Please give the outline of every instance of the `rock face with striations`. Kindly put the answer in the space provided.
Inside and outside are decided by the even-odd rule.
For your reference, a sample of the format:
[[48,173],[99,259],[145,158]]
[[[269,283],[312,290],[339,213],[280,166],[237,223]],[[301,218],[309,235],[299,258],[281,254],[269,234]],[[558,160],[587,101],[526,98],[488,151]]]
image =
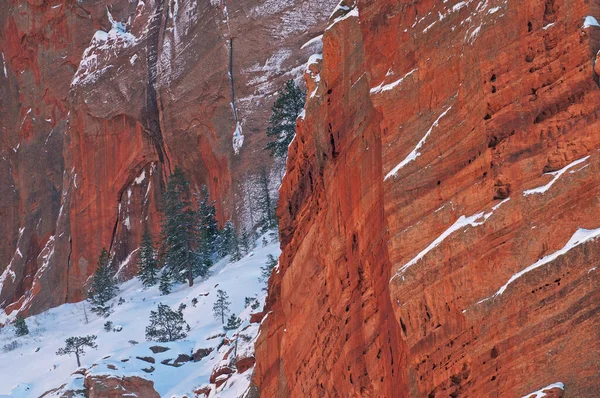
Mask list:
[[109,248],[120,276],[131,276],[143,225],[157,233],[165,177],[178,165],[189,175],[195,189],[205,183],[216,202],[219,220],[242,217],[236,205],[241,188],[239,182],[270,161],[263,147],[272,96],[287,79],[299,77],[309,55],[316,50],[314,44],[304,44],[321,33],[336,0],[258,1],[221,0],[79,1],[12,1],[0,3],[0,182],[0,209],[3,237],[0,247],[0,307],[10,317],[0,316],[0,324],[14,317],[19,310],[26,314],[85,297],[85,283],[94,270],[102,247]]
[[279,267],[270,280],[268,302],[256,350],[255,384],[264,396],[383,396],[396,397],[521,396],[556,382],[564,383],[566,397],[596,397],[600,383],[597,353],[600,349],[600,239],[600,92],[596,61],[600,45],[600,4],[581,0],[405,2],[360,0],[341,2],[324,34],[322,59],[315,57],[306,75],[309,90],[305,119],[299,120],[297,137],[291,146],[278,210],[283,251]]

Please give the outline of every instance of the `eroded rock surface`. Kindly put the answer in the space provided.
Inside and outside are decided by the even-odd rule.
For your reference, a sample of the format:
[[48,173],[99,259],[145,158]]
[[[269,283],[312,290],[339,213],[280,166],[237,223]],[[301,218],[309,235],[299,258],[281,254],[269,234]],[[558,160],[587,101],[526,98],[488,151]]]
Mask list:
[[560,380],[565,386],[565,396],[592,397],[598,392],[599,311],[600,209],[600,141],[599,126],[600,92],[595,64],[600,44],[600,27],[585,22],[600,18],[600,8],[596,2],[531,1],[401,2],[345,1],[332,17],[324,35],[322,61],[316,56],[306,75],[309,92],[306,113],[290,152],[278,210],[283,250],[278,270],[270,280],[268,303],[256,349],[257,364],[254,381],[264,396],[492,396],[520,396]]
[[261,150],[266,141],[265,130],[273,95],[287,79],[299,77],[309,56],[319,45],[319,40],[304,44],[321,33],[336,0],[259,1],[212,0],[78,1],[7,1],[0,4],[0,152],[0,210],[4,240],[0,244],[0,307],[13,319],[17,312],[30,313],[84,298],[86,280],[94,272],[101,247],[109,248],[120,277],[126,279],[135,273],[135,262],[143,225],[147,223],[152,231],[157,232],[165,178],[177,165],[183,168],[196,188],[206,183],[217,205],[218,219],[240,218],[244,181],[261,167],[271,165],[267,152]]

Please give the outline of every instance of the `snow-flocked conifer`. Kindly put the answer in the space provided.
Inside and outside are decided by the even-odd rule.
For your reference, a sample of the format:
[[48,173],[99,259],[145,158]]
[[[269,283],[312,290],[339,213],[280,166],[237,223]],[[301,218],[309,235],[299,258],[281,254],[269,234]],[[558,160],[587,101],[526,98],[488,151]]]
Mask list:
[[108,252],[104,249],[103,249],[99,258],[98,265],[92,281],[91,286],[88,292],[88,296],[93,311],[99,314],[106,314],[109,310],[108,301],[115,297],[118,290],[114,278],[114,276],[109,264],[110,261]]
[[24,318],[21,314],[18,314],[16,320],[14,324],[15,330],[15,335],[18,337],[23,336],[29,334],[29,330]]
[[169,276],[178,281],[188,281],[189,287],[193,286],[193,277],[206,275],[208,268],[203,263],[197,254],[198,244],[197,213],[193,208],[189,184],[181,168],[176,168],[169,179],[165,196],[165,219],[163,225],[163,248],[165,264],[169,271]]
[[155,285],[158,281],[158,266],[156,258],[156,253],[147,225],[145,225],[140,248],[140,253],[138,263],[139,268],[138,275],[144,286],[149,287]]
[[273,140],[266,145],[265,149],[269,150],[272,156],[279,157],[283,157],[287,156],[288,147],[292,140],[296,132],[296,120],[304,108],[305,100],[305,94],[296,84],[293,80],[288,80],[279,95],[272,109],[272,114],[269,121],[270,126],[267,129],[266,135]]

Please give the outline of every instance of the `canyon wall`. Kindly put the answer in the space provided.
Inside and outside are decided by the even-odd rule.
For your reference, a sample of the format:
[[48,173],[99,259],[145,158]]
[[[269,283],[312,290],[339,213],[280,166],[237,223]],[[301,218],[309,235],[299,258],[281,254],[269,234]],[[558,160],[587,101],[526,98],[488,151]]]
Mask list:
[[266,313],[256,347],[257,362],[254,383],[264,396],[519,397],[555,382],[564,382],[567,397],[594,397],[600,387],[600,319],[599,315],[600,207],[600,93],[597,60],[600,47],[600,4],[581,0],[417,1],[343,1],[330,19],[324,35],[322,57],[314,56],[306,74],[308,93],[306,109],[290,151],[278,209],[283,254],[270,282]]
[[177,165],[184,169],[196,190],[205,183],[216,202],[219,221],[243,217],[239,197],[249,176],[273,162],[263,149],[266,139],[265,131],[274,95],[286,80],[300,77],[309,55],[319,49],[310,40],[321,33],[336,0],[259,1],[223,0],[76,1],[60,0],[11,0],[0,3],[0,153],[0,212],[4,239],[0,245],[0,325],[20,313],[36,313],[50,307],[84,298],[86,282],[95,269],[98,256],[103,246],[110,249],[113,265],[123,279],[135,273],[135,258],[144,224],[157,234],[165,179]]

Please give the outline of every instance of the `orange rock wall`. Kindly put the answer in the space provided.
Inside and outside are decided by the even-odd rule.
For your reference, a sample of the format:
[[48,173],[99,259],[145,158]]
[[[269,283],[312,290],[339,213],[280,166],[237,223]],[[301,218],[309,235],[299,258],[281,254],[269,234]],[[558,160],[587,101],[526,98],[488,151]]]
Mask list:
[[[196,188],[205,183],[215,201],[219,220],[242,218],[238,197],[245,181],[263,166],[271,167],[272,161],[264,150],[265,130],[275,92],[290,78],[298,78],[315,45],[300,48],[309,40],[319,35],[336,0],[300,0],[292,2],[164,0],[139,1],[117,0],[98,2],[53,0],[41,1],[10,0],[0,3],[0,212],[4,239],[0,243],[0,310],[0,325],[15,317],[17,312],[34,313],[68,301],[84,299],[88,277],[94,272],[101,248],[108,248],[120,277],[127,278],[136,273],[135,262],[142,229],[146,222],[157,236],[165,177],[177,166],[182,167]],[[234,103],[245,140],[236,154],[232,142],[236,125],[230,102]],[[230,71],[236,96],[232,99]]]
[[596,2],[566,1],[369,2],[345,2],[351,12],[334,14],[324,37],[323,61],[307,74],[309,93],[306,114],[290,152],[279,207],[283,252],[277,273],[271,278],[266,316],[257,345],[256,384],[265,396],[332,396],[493,397],[520,396],[560,380],[566,385],[565,396],[594,397],[600,386],[597,353],[600,349],[598,240],[577,240],[579,228],[599,232],[600,91],[594,66],[600,45],[600,26],[583,27],[586,16],[600,17],[600,8]]

